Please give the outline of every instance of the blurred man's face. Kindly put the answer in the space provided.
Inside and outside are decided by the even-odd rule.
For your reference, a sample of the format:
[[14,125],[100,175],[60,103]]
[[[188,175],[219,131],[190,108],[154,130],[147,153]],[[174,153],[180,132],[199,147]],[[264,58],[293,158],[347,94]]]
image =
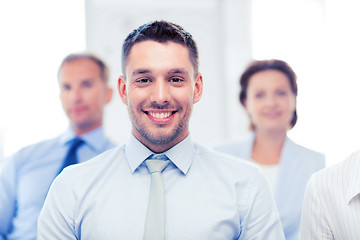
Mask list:
[[112,90],[106,86],[105,81],[101,78],[99,66],[91,60],[87,59],[78,59],[64,64],[59,74],[60,94],[60,98],[65,112],[69,119],[71,126],[77,134],[82,134],[98,127],[102,125],[103,114],[104,106],[111,100]]

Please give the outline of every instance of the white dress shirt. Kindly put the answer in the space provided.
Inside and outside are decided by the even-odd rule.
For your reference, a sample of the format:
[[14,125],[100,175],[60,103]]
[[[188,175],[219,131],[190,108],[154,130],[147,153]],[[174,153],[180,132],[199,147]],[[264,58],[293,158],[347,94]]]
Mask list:
[[[285,239],[275,203],[265,179],[258,167],[244,161],[240,161],[236,158],[205,148],[192,142],[190,136],[169,150],[165,152],[171,162],[162,173],[164,182],[165,200],[165,239],[173,240],[246,239]],[[88,162],[66,168],[55,180],[49,192],[38,222],[38,239],[127,239],[143,239],[145,221],[150,185],[150,175],[143,160],[153,153],[132,136],[125,145],[114,148],[98,156]]]
[[308,184],[306,191],[303,209],[301,225],[301,239],[307,240],[316,239],[347,239],[351,240],[360,239],[360,150],[350,156],[344,161],[334,166],[325,169],[313,175]]

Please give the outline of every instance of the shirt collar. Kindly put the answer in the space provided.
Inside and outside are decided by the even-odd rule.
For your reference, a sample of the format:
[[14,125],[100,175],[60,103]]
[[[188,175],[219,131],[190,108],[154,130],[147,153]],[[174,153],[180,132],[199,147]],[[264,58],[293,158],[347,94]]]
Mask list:
[[[80,136],[79,137],[84,140],[85,144],[89,146],[91,148],[97,151],[100,151],[106,142],[107,141],[105,138],[103,128],[101,125],[100,127],[99,127],[84,134]],[[67,130],[61,135],[59,140],[61,144],[67,144],[73,139],[77,137],[77,136],[73,129],[69,126]]]
[[350,181],[347,194],[347,202],[350,203],[352,199],[353,199],[357,196],[360,195],[360,156],[359,154],[356,154],[353,158],[349,159],[349,160],[346,166],[348,169],[348,170]]
[[[171,162],[186,175],[192,163],[195,153],[195,149],[194,144],[189,134],[185,139],[170,149],[163,153],[171,160]],[[131,134],[131,135],[125,146],[125,154],[129,164],[131,171],[134,172],[142,163],[149,155],[154,153],[139,141]]]

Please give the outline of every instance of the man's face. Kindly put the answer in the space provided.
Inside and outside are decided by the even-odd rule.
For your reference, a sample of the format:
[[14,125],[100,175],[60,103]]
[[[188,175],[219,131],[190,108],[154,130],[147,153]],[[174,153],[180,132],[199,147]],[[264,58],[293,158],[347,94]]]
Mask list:
[[189,119],[192,109],[193,104],[200,100],[202,92],[202,76],[199,74],[195,76],[188,49],[180,44],[172,42],[160,43],[151,40],[137,43],[133,46],[130,52],[125,70],[127,78],[120,77],[118,88],[122,101],[127,105],[132,125],[132,132],[135,137],[151,150],[155,152],[164,152],[184,139],[189,134]]
[[75,132],[80,135],[94,129],[102,125],[103,112],[104,106],[110,101],[112,94],[112,90],[106,86],[105,81],[101,78],[99,66],[91,60],[87,59],[79,59],[64,64],[59,75],[60,93],[60,97],[64,110],[68,117],[71,125]]

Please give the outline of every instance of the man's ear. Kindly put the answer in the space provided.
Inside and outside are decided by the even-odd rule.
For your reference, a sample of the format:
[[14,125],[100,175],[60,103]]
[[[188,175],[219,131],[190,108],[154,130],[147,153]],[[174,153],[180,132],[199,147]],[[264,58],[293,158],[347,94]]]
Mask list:
[[124,104],[127,104],[127,93],[126,84],[126,80],[124,76],[120,76],[118,80],[118,91],[121,99]]
[[202,76],[199,72],[198,74],[195,81],[196,81],[195,84],[194,95],[193,99],[193,103],[197,103],[201,98],[203,90],[203,81]]

